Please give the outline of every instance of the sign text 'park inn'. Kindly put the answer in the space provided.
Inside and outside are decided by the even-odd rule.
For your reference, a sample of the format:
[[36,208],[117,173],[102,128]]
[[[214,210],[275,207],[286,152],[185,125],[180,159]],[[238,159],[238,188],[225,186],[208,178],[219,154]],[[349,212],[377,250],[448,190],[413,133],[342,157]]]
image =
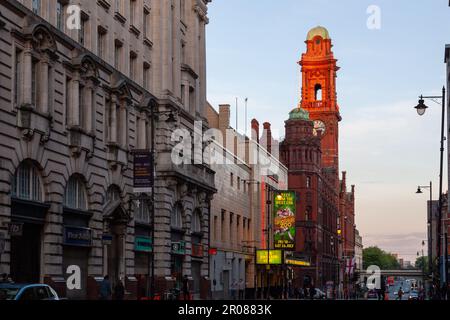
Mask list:
[[292,191],[280,191],[274,193],[274,206],[273,210],[274,214],[274,249],[280,249],[293,250],[295,246],[296,226],[295,228],[296,216],[296,193]]

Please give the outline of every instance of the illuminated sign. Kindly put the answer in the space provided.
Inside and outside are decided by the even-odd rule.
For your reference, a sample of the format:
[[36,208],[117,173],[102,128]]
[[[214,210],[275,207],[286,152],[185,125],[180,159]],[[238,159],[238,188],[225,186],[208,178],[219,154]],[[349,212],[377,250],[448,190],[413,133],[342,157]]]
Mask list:
[[[282,263],[282,255],[283,255],[281,250],[257,250],[257,255],[256,260],[258,265],[281,265]],[[269,260],[268,257],[268,251],[269,253]]]
[[280,191],[274,193],[274,200],[273,202],[274,206],[273,210],[274,214],[274,249],[285,249],[292,250],[295,246],[295,241],[296,229],[295,225],[296,221],[296,193],[292,191]]
[[285,264],[295,266],[311,267],[311,263],[307,261],[301,260],[290,258],[286,258],[285,263]]

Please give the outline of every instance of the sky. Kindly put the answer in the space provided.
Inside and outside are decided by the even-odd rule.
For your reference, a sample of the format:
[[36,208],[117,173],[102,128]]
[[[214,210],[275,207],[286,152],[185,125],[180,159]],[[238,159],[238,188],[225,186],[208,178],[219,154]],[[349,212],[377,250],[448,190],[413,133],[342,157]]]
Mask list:
[[[320,24],[328,29],[334,45],[333,50],[339,66],[337,85],[338,101],[343,119],[340,125],[340,171],[347,171],[348,185],[356,184],[356,222],[365,247],[375,245],[413,261],[421,247],[422,240],[426,240],[426,202],[430,194],[416,195],[417,185],[434,184],[434,199],[438,199],[440,131],[441,107],[433,101],[426,101],[429,108],[424,117],[419,117],[414,108],[420,95],[440,95],[445,82],[444,48],[446,43],[450,43],[450,8],[447,0],[313,0],[213,0],[209,7],[207,33],[208,100],[216,108],[223,103],[232,105],[232,120],[236,117],[235,98],[239,101],[238,130],[244,131],[244,99],[248,98],[248,119],[257,118],[260,122],[271,121],[273,134],[278,137],[284,136],[284,122],[299,100],[300,86],[300,68],[297,63],[305,49],[306,34],[312,28]],[[367,11],[373,4],[380,9],[380,29],[369,29],[366,24],[371,15]],[[444,172],[444,192],[448,189]]]

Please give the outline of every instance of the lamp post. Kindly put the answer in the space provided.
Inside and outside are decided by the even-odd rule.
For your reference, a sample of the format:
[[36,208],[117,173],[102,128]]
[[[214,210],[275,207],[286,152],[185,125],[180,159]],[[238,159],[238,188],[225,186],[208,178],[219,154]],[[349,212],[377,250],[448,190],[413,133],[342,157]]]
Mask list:
[[[440,259],[440,267],[438,273],[440,276],[440,281],[441,287],[446,283],[447,279],[447,262],[445,259],[447,256],[447,249],[445,246],[445,236],[446,232],[444,232],[445,223],[443,223],[442,205],[443,203],[442,199],[443,177],[444,146],[444,142],[445,138],[444,136],[445,130],[445,120],[446,90],[443,86],[442,92],[442,96],[430,96],[424,97],[422,94],[419,98],[419,104],[415,108],[419,116],[423,116],[428,108],[425,104],[425,99],[431,99],[435,101],[434,99],[442,99],[442,107],[441,130],[440,155],[440,164],[439,187],[439,201],[438,212],[439,216],[438,227],[438,234],[441,233],[441,243],[438,247],[438,255]],[[441,270],[441,265],[442,267],[442,273]]]
[[428,186],[418,186],[418,190],[417,190],[416,194],[423,194],[422,188],[423,189],[429,189],[430,193],[429,208],[429,215],[427,215],[427,222],[428,244],[428,270],[429,274],[432,278],[433,274],[432,260],[432,218],[431,220],[432,214],[432,183],[430,180],[430,185]]

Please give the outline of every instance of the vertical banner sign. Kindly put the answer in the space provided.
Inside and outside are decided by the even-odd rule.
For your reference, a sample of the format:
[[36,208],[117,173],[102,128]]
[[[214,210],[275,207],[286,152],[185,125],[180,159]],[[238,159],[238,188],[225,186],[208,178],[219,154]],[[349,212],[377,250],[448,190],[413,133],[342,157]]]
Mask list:
[[147,150],[135,150],[134,153],[134,160],[133,189],[133,193],[147,193],[152,191],[153,176],[153,172],[152,167],[153,166],[152,161],[151,153]]
[[295,240],[296,230],[295,226],[296,218],[296,193],[292,191],[279,191],[274,193],[274,206],[273,210],[274,214],[274,249],[280,249],[293,250],[295,246]]

